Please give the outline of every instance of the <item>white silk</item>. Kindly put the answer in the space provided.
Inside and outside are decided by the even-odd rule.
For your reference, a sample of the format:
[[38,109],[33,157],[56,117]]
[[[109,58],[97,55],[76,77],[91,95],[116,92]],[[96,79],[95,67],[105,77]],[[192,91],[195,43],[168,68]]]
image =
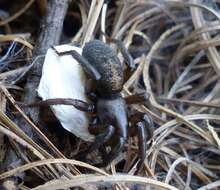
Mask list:
[[[38,89],[38,93],[40,97],[44,100],[54,98],[66,98],[79,99],[84,101],[88,101],[85,94],[85,89],[86,77],[84,72],[79,64],[71,55],[59,56],[50,48],[47,52],[43,66],[42,75]],[[72,106],[62,105],[58,105],[50,107],[64,128],[78,137],[86,141],[94,141],[94,136],[88,132],[88,126],[89,120],[87,115],[83,112],[78,110]],[[82,49],[80,48],[69,45],[61,45],[55,47],[58,52],[62,52],[70,50],[75,50],[79,53],[82,54]]]

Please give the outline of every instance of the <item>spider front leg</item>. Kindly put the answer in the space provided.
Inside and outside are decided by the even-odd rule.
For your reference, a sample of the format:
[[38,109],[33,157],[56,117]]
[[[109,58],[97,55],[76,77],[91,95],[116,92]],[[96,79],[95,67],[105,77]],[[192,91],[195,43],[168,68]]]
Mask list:
[[137,135],[138,139],[138,153],[140,160],[140,161],[137,168],[138,168],[138,172],[143,166],[146,155],[146,152],[148,148],[147,145],[147,141],[148,141],[153,137],[153,133],[154,125],[150,117],[146,114],[140,113],[139,113],[132,115],[130,118],[131,123],[131,127],[129,130],[131,136]]
[[[107,125],[109,126],[106,126],[104,131],[95,137],[95,140],[90,146],[86,152],[87,152],[87,154],[95,150],[96,149],[97,149],[102,145],[108,141],[113,135],[115,131],[115,128],[111,125]],[[99,128],[96,128],[95,130],[99,130]],[[89,130],[92,132],[92,131],[90,128]],[[93,133],[94,131],[94,130],[93,128]]]
[[81,65],[84,70],[89,76],[91,78],[95,80],[100,80],[101,76],[99,72],[97,71],[95,67],[94,67],[81,55],[77,52],[78,51],[72,50],[63,52],[59,52],[55,49],[56,48],[52,46],[51,48],[55,51],[57,55],[62,56],[67,55],[71,55],[80,65],[81,63]]
[[[105,131],[101,133],[100,134],[100,130],[103,130],[103,126],[102,128],[99,126],[95,124],[92,126],[90,126],[89,130],[92,134],[96,135],[95,141],[93,142],[87,150],[82,152],[77,158],[81,160],[85,160],[86,155],[91,152],[97,149],[99,150],[101,154],[102,162],[100,163],[90,163],[93,165],[97,167],[105,167],[110,163],[116,158],[123,148],[126,141],[126,136],[121,136],[116,138],[112,138],[115,133],[115,128],[111,125],[105,127]],[[111,151],[108,153],[106,150],[106,145],[111,145]],[[111,142],[114,142],[114,146],[112,146]],[[116,140],[116,144],[115,142]]]
[[[95,164],[96,167],[105,167],[115,159],[122,150],[125,144],[126,140],[126,138],[121,136],[117,139],[117,143],[116,146],[111,148],[111,150],[107,155],[103,156],[104,158],[103,157],[103,162],[98,164]],[[101,148],[103,148],[102,146]]]
[[[94,142],[90,145],[88,149],[78,154],[77,159],[81,159],[79,160],[85,159],[86,156],[90,153],[97,149],[98,149],[106,143],[113,135],[115,131],[115,128],[111,125],[106,126],[103,131],[103,127],[101,127],[95,123],[95,124],[90,126],[89,129],[89,130],[92,134],[96,135]],[[102,130],[103,132],[100,133],[100,130]]]

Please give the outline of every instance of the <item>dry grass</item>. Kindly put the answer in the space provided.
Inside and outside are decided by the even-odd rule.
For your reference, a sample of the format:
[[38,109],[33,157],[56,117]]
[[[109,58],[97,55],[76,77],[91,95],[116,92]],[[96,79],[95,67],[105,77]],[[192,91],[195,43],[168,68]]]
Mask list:
[[[18,150],[21,157],[25,160],[26,164],[6,172],[0,174],[1,179],[26,171],[33,171],[28,180],[30,185],[37,175],[41,180],[41,185],[37,183],[35,189],[43,190],[50,189],[64,189],[81,186],[86,189],[96,189],[104,185],[115,184],[112,188],[121,189],[136,188],[175,189],[191,190],[219,189],[220,185],[220,141],[219,137],[220,131],[219,125],[220,121],[219,109],[220,95],[220,85],[219,81],[220,73],[220,56],[218,50],[220,42],[219,36],[220,22],[220,1],[207,1],[193,0],[189,1],[179,0],[148,1],[140,0],[116,1],[103,8],[103,0],[92,0],[91,4],[83,0],[78,3],[82,25],[70,41],[84,44],[95,37],[106,40],[100,31],[105,31],[112,38],[122,40],[134,58],[137,68],[125,83],[122,93],[123,96],[145,91],[149,94],[149,101],[141,105],[132,105],[132,109],[147,113],[152,117],[155,124],[154,136],[149,146],[143,170],[139,173],[140,177],[134,176],[135,168],[137,164],[137,138],[130,138],[126,146],[126,150],[108,167],[103,169],[96,168],[88,164],[74,160],[69,160],[32,122],[19,107],[10,93],[10,89],[21,91],[23,86],[18,86],[13,82],[19,76],[28,72],[28,65],[18,67],[12,71],[1,72],[0,77],[2,86],[0,120],[0,132],[13,140],[13,147]],[[7,116],[5,104],[6,99],[10,110],[16,110],[42,139],[44,143],[48,145],[48,150],[36,143],[29,137],[10,119],[11,113]],[[32,50],[32,45],[21,36],[7,34],[0,37],[1,44],[6,41],[19,43],[28,57]],[[5,21],[1,21],[0,25],[4,26],[6,31],[12,27],[9,23],[18,17],[12,16]],[[24,183],[20,189],[30,189]],[[21,10],[13,15],[18,15],[25,11]],[[42,1],[41,7],[43,11],[45,1]],[[29,7],[30,1],[23,10]],[[25,149],[18,148],[18,144]],[[116,174],[123,171],[123,175]]]

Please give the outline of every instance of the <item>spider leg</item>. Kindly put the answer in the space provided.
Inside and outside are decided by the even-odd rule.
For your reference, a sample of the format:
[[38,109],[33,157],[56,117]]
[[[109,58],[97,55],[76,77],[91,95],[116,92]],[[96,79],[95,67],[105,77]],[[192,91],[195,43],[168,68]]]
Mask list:
[[140,103],[147,102],[149,98],[149,94],[144,92],[145,93],[133,94],[135,95],[130,95],[124,98],[126,102],[126,104],[136,104]]
[[33,103],[24,105],[26,106],[33,107],[37,106],[41,106],[58,105],[69,105],[73,106],[77,109],[81,111],[93,113],[95,112],[95,106],[92,104],[90,104],[81,100],[76,99],[64,98],[55,98],[53,99],[49,99],[41,101],[40,101]]
[[112,125],[108,125],[110,126],[107,126],[104,132],[96,136],[95,140],[90,146],[86,152],[87,152],[87,154],[97,149],[102,145],[105,143],[111,138],[115,131],[115,129]]
[[147,136],[144,122],[141,122],[141,121],[137,123],[136,126],[137,128],[138,142],[139,151],[138,152],[141,162],[144,162],[144,160],[146,156],[147,144],[146,146]]
[[[106,147],[107,146],[103,145],[102,146],[101,145],[99,149],[101,156],[102,160],[106,160],[107,158],[108,153],[106,149]],[[98,165],[97,163],[96,165]]]
[[96,167],[105,167],[115,159],[122,150],[126,141],[126,138],[124,137],[119,137],[117,144],[108,154],[104,156],[104,159],[102,163],[95,164]]
[[122,41],[115,39],[110,39],[111,42],[116,44],[123,56],[123,58],[124,58],[127,65],[130,69],[132,71],[134,71],[136,67],[133,59],[127,48],[125,46]]
[[123,58],[124,58],[127,65],[130,69],[132,71],[134,71],[136,67],[134,63],[134,61],[131,55],[128,50],[125,46],[121,40],[114,39],[108,36],[106,33],[102,32],[101,33],[101,34],[106,36],[107,40],[108,41],[112,43],[116,44],[116,45],[122,54]]
[[[111,125],[110,125],[106,127],[104,132],[103,132],[95,137],[95,141],[90,145],[88,149],[80,153],[79,154],[77,157],[79,159],[87,157],[85,156],[87,155],[95,150],[100,148],[100,146],[101,146],[111,138],[115,131],[114,127]],[[93,131],[96,130],[96,133],[100,128],[101,127],[96,127],[92,126],[96,129],[92,129]]]
[[[132,131],[136,133],[138,137],[138,152],[140,160],[140,161],[137,167],[139,172],[141,168],[142,169],[146,155],[146,152],[148,148],[146,142],[152,138],[153,134],[153,130],[154,126],[152,121],[148,115],[146,114],[138,113],[136,114],[135,114],[131,117],[135,118],[134,121],[131,121],[132,125],[131,130]],[[136,120],[138,119],[139,121]],[[141,120],[140,118],[141,116]]]
[[97,95],[95,93],[96,85],[92,79],[88,79],[86,82],[85,88],[85,92],[87,96],[88,96],[91,101],[92,99],[92,102],[97,102]]
[[89,77],[95,80],[99,80],[101,78],[101,74],[97,71],[95,67],[94,67],[81,55],[77,52],[78,51],[72,50],[63,52],[59,52],[54,48],[56,47],[51,47],[59,56],[70,55],[75,59],[76,59],[79,64],[81,64],[81,65],[86,73],[90,76]]

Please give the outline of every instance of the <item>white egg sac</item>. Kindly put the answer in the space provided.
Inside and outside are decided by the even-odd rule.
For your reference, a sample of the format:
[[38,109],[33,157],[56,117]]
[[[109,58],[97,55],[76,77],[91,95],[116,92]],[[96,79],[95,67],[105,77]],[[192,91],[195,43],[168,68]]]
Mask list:
[[[71,55],[64,55],[60,56],[56,54],[57,53],[51,48],[47,51],[43,67],[42,75],[38,89],[38,93],[40,97],[44,100],[58,98],[69,98],[82,100],[88,103],[85,93],[86,78],[85,74],[80,65]],[[94,137],[88,130],[89,121],[88,117],[86,113],[78,110],[75,107],[67,105],[56,105],[50,107],[64,128],[78,137],[86,141],[93,141]],[[83,49],[74,46],[68,45],[61,45],[55,47],[58,52],[66,52],[64,51],[74,50],[81,54]]]

